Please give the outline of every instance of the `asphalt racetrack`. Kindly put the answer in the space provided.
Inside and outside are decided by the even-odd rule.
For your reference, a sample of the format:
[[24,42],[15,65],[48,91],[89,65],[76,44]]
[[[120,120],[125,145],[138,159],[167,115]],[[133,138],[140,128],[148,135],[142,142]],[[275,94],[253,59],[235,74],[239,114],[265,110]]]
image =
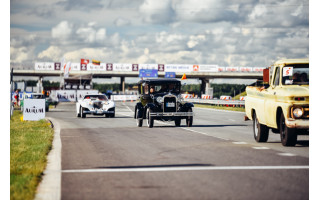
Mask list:
[[280,136],[271,132],[267,143],[256,143],[253,138],[252,128],[252,121],[244,121],[244,113],[198,108],[194,108],[195,115],[192,127],[187,127],[184,119],[179,127],[175,127],[173,122],[163,122],[155,121],[154,128],[147,128],[145,119],[142,127],[137,127],[134,119],[133,119],[135,102],[116,102],[116,118],[106,118],[99,116],[88,115],[84,119],[76,117],[75,103],[60,103],[56,108],[45,114],[59,122],[61,129],[60,133],[62,145],[61,158],[61,199],[220,199],[268,199],[291,199],[309,199],[309,136],[298,136],[298,144],[294,147],[283,147],[280,142]]

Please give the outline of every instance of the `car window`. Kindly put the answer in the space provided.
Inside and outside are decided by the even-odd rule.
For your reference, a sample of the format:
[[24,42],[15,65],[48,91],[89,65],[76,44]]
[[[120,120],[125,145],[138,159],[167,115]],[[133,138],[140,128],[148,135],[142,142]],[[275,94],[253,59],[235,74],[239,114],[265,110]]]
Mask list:
[[280,71],[278,66],[275,70],[276,70],[275,74],[276,72],[275,76],[274,85],[277,86],[279,85],[280,79]]

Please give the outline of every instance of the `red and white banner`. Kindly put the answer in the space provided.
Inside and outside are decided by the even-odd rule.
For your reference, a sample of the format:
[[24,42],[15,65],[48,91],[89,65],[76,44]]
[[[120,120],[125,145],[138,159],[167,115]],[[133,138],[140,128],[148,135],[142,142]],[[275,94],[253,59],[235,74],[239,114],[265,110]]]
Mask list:
[[239,71],[239,67],[226,67],[226,71],[231,72],[235,72]]
[[252,72],[252,67],[240,67],[240,71],[243,72]]
[[201,99],[212,99],[212,96],[208,95],[201,95]]
[[89,64],[89,59],[81,59],[81,64]]

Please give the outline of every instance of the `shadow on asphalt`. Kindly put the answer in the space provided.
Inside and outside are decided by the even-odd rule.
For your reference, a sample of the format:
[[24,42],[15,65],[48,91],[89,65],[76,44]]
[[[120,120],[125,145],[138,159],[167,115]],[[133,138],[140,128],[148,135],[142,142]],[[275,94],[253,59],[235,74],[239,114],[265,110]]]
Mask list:
[[[298,140],[296,144],[296,146],[291,146],[294,147],[294,148],[301,147],[309,147],[309,140]],[[281,146],[281,141],[277,142],[275,141],[271,141],[273,142],[266,142],[269,143],[280,144]],[[290,148],[290,146],[288,147],[286,148]]]
[[178,167],[202,167],[215,166],[211,164],[171,164],[169,165],[144,165],[126,166],[107,166],[97,167],[95,168],[110,169],[125,169],[142,168],[161,168]]

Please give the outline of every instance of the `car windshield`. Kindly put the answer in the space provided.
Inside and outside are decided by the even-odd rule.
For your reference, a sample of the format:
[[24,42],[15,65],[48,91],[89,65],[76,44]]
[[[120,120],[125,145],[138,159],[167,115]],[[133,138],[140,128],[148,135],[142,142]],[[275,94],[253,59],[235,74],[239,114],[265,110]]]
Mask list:
[[283,74],[282,83],[284,85],[309,85],[309,65],[307,64],[303,64],[305,65],[295,65],[287,66],[283,67],[283,71],[282,76]]
[[87,97],[86,95],[84,99],[99,100],[107,100],[107,97],[104,95],[87,95]]
[[162,83],[164,84],[160,84],[150,85],[150,94],[161,93],[167,92],[178,93],[180,92],[180,86],[179,84],[171,83]]

